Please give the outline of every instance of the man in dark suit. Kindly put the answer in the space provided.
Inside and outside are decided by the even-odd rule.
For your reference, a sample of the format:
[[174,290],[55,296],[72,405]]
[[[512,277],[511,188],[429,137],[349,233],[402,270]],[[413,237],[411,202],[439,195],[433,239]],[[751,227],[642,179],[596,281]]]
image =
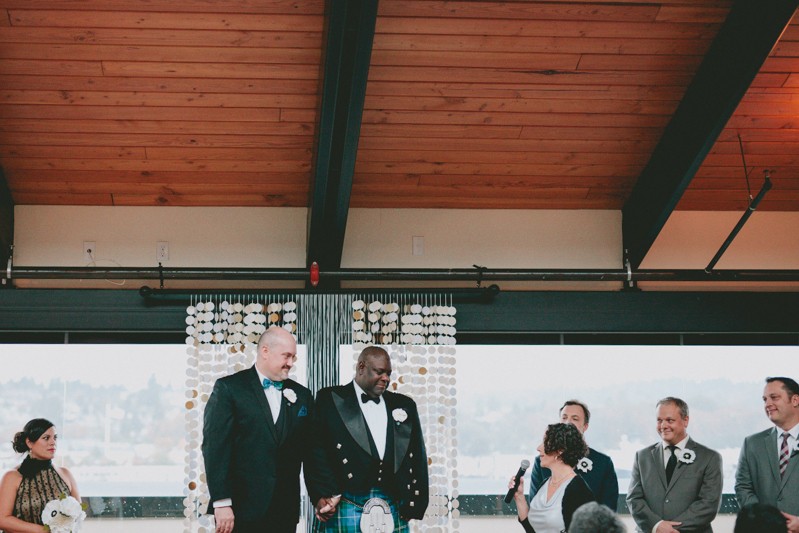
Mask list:
[[735,491],[739,506],[743,507],[749,504],[758,503],[771,505],[780,509],[786,519],[788,531],[792,533],[799,533],[799,438],[799,385],[795,380],[785,377],[767,377],[763,397],[765,412],[774,427],[747,437],[741,449],[736,475]]
[[253,367],[217,380],[205,409],[202,448],[210,497],[209,511],[214,513],[217,533],[294,533],[298,524],[300,503],[299,471],[307,451],[312,423],[313,397],[309,390],[287,377],[296,359],[296,343],[291,333],[278,327],[271,327],[261,337],[258,343],[256,361]]
[[[613,463],[610,457],[589,447],[589,453],[587,457],[580,460],[575,468],[575,472],[582,477],[594,494],[596,501],[605,505],[616,512],[618,500],[618,482]],[[577,400],[567,400],[561,408],[560,413],[561,422],[570,423],[584,434],[588,429],[590,417],[590,412],[586,404]],[[535,460],[531,476],[530,498],[534,497],[537,491],[551,475],[551,471],[547,468],[541,468],[540,455]]]
[[667,397],[657,402],[657,430],[663,441],[636,452],[627,499],[628,507],[640,533],[712,533],[711,523],[719,510],[723,482],[721,457],[719,453],[696,442],[687,435],[689,417],[687,404],[679,398]]
[[347,385],[325,388],[318,392],[316,402],[317,433],[311,459],[306,463],[305,473],[309,494],[316,507],[315,531],[354,533],[360,531],[359,524],[369,499],[380,498],[389,504],[384,511],[373,507],[372,512],[391,514],[395,532],[408,530],[408,519],[423,519],[429,500],[428,461],[416,404],[407,396],[387,391],[392,370],[390,358],[383,348],[369,346],[359,354],[354,380]]

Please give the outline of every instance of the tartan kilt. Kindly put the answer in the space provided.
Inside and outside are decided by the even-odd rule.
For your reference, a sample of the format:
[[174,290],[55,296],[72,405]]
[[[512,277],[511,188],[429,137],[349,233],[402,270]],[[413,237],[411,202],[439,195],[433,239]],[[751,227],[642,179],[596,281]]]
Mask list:
[[[313,533],[360,533],[360,521],[363,511],[362,506],[369,499],[375,497],[384,499],[389,503],[394,524],[393,533],[409,533],[408,522],[400,519],[398,506],[380,490],[373,489],[367,494],[358,494],[344,493],[335,513],[327,522],[321,522],[314,517]],[[350,502],[355,502],[362,507],[359,507]]]

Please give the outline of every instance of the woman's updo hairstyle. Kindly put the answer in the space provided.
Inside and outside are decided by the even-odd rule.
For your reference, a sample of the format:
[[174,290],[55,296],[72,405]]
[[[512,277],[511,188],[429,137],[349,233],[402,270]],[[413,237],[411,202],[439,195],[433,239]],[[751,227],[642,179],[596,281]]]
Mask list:
[[42,418],[37,418],[29,421],[24,427],[22,431],[16,433],[12,442],[13,449],[18,453],[23,453],[29,451],[29,448],[26,441],[35,442],[48,430],[55,425],[51,422]]

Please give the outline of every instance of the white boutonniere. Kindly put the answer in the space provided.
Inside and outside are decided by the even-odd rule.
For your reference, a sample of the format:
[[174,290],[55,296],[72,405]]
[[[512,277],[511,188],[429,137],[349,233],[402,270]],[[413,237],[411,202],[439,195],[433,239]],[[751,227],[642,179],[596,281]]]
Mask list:
[[593,467],[593,462],[587,457],[582,457],[578,462],[576,466],[577,469],[585,473],[591,471]]
[[677,452],[677,459],[678,461],[686,464],[690,464],[694,462],[696,457],[696,453],[692,450],[686,448]]
[[286,398],[288,402],[292,404],[296,402],[297,398],[295,391],[289,388],[284,388],[282,395]]
[[399,424],[407,420],[408,416],[405,410],[400,408],[392,410],[392,416],[395,421]]

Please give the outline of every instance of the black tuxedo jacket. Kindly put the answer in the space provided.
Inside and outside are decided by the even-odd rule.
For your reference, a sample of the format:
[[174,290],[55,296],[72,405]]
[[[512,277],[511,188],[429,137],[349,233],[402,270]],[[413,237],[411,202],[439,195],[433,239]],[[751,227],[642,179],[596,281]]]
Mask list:
[[[311,457],[304,468],[309,495],[314,503],[320,498],[348,492],[362,493],[379,485],[376,467],[381,459],[377,456],[352,383],[346,385],[321,389],[317,394],[316,405],[317,432]],[[394,471],[390,473],[391,486],[385,488],[398,501],[401,518],[409,519],[422,519],[429,501],[428,461],[416,404],[412,399],[404,395],[386,391],[382,396],[388,411],[387,444],[385,462]],[[402,418],[403,411],[407,418],[403,421],[398,421],[395,416]]]
[[[252,523],[270,519],[289,520],[298,521],[300,504],[299,475],[301,464],[308,451],[313,415],[313,397],[309,390],[290,379],[285,380],[278,423],[273,422],[270,407],[254,366],[249,369],[218,379],[205,408],[202,449],[211,502],[231,498],[235,520]],[[287,390],[293,391],[296,398],[293,403],[287,396],[293,396]],[[210,503],[208,513],[214,512]]]

